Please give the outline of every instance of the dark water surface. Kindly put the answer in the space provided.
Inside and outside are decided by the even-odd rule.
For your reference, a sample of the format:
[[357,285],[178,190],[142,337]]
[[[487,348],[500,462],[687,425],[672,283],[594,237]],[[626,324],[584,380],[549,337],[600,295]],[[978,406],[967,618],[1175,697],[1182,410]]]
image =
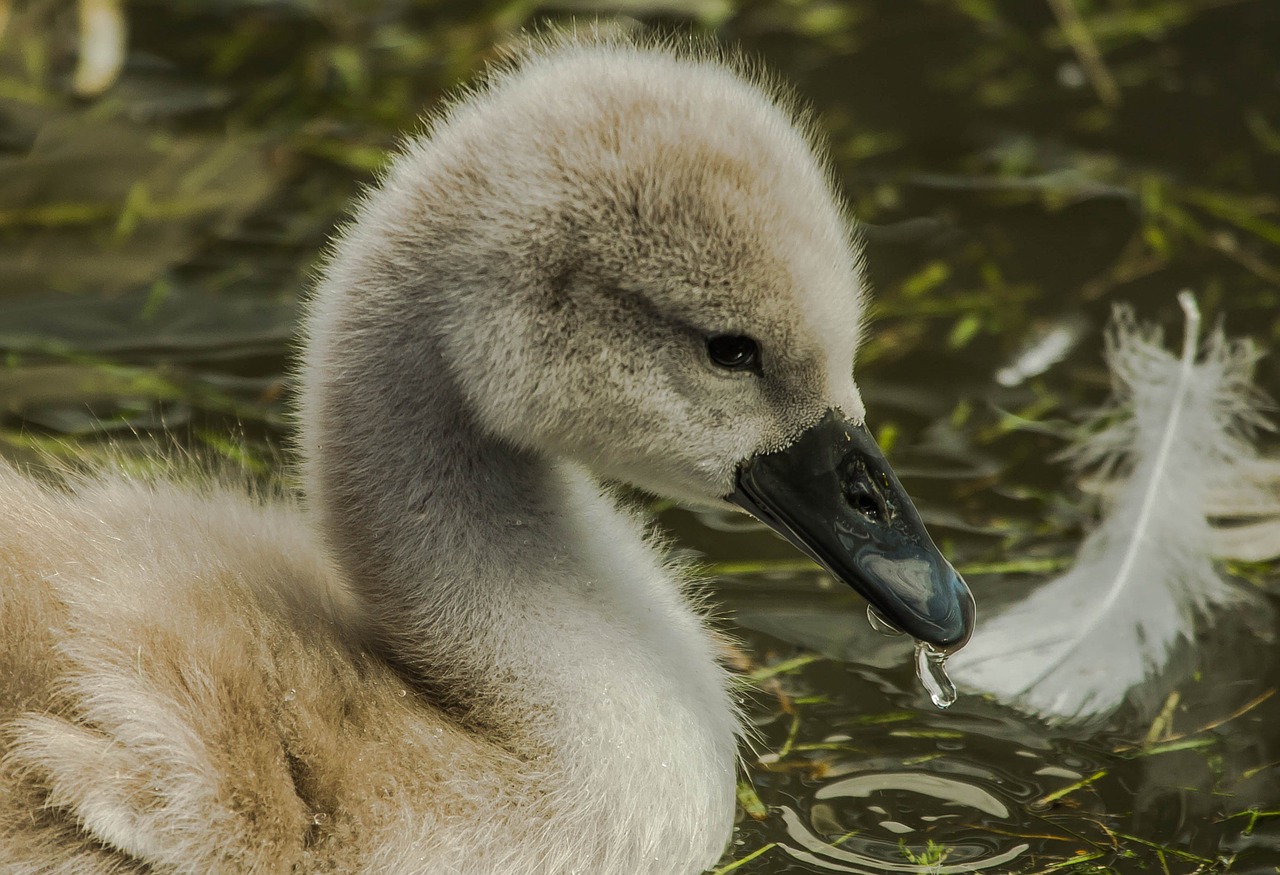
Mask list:
[[[1272,0],[928,0],[491,3],[143,0],[129,4],[130,62],[117,86],[95,101],[68,96],[76,27],[71,4],[32,0],[16,9],[0,48],[0,453],[22,459],[145,445],[160,437],[266,476],[280,467],[290,337],[311,264],[345,205],[419,111],[493,55],[493,45],[532,21],[578,10],[623,9],[645,22],[709,32],[761,56],[815,108],[858,216],[871,225],[867,260],[876,291],[875,321],[857,371],[878,436],[940,543],[970,580],[982,610],[1011,601],[1069,561],[1092,513],[1055,458],[1080,415],[1107,395],[1100,331],[1116,301],[1180,336],[1177,290],[1194,289],[1208,319],[1270,351],[1280,339],[1280,4]],[[744,783],[739,831],[721,870],[745,873],[906,871],[1280,873],[1280,655],[1273,616],[1224,616],[1114,718],[1087,729],[1057,729],[969,693],[946,713],[932,707],[914,676],[909,645],[871,632],[862,603],[761,528],[742,519],[668,509],[659,518],[720,574],[714,583],[732,630],[747,642],[756,687],[743,693],[759,735]],[[1055,327],[1069,340],[1064,359],[1033,375],[996,374]],[[1280,582],[1275,564],[1233,564],[1227,569],[1276,608]],[[1258,385],[1280,396],[1280,355],[1261,361]]]

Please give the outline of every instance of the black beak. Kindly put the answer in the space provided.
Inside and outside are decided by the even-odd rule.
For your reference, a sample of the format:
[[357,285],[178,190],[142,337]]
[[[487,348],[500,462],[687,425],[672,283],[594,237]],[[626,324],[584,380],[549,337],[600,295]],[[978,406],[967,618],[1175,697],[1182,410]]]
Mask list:
[[738,469],[736,490],[728,499],[760,519],[866,598],[885,620],[917,639],[950,651],[963,645],[971,635],[975,617],[975,602],[966,584],[933,544],[916,510],[865,425],[854,425],[832,410],[787,448],[748,459]]

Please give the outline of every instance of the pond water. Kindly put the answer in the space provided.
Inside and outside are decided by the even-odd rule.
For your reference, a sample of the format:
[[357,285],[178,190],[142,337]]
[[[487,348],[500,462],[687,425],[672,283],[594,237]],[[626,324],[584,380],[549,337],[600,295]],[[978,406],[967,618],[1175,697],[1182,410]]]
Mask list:
[[[940,544],[970,581],[983,614],[1016,600],[1069,563],[1094,514],[1057,457],[1081,416],[1108,395],[1101,331],[1117,301],[1179,338],[1178,290],[1194,289],[1207,318],[1271,351],[1280,339],[1280,12],[1275,0],[778,0],[640,0],[488,3],[146,0],[129,4],[130,60],[118,84],[97,100],[68,96],[76,27],[71,4],[32,0],[13,11],[0,53],[0,453],[23,460],[173,442],[268,477],[282,468],[289,347],[299,297],[324,238],[402,129],[519,28],[538,19],[619,9],[640,22],[710,33],[760,56],[814,108],[857,216],[868,223],[868,267],[876,293],[874,322],[858,366],[871,425]],[[720,872],[1280,872],[1280,650],[1275,641],[1280,575],[1275,564],[1234,562],[1222,569],[1256,597],[1255,611],[1223,611],[1117,714],[1088,727],[1055,727],[968,691],[946,712],[933,707],[915,676],[910,642],[873,632],[862,601],[749,519],[656,506],[658,517],[706,567],[727,628],[743,641],[744,701],[757,735],[745,759],[739,826]],[[1257,385],[1280,397],[1280,355],[1259,362]]]

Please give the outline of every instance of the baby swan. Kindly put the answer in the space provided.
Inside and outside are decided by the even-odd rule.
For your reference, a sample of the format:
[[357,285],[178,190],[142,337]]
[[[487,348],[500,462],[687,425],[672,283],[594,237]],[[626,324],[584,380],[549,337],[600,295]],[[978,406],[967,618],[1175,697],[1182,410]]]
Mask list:
[[58,491],[0,464],[0,863],[4,873],[695,873],[715,863],[731,833],[738,720],[714,636],[637,521],[595,484],[614,479],[685,501],[748,508],[865,594],[889,621],[941,647],[963,642],[973,621],[969,591],[937,552],[863,424],[864,408],[850,373],[863,309],[857,257],[826,171],[792,118],[755,85],[714,59],[621,41],[563,39],[532,51],[453,106],[399,155],[334,245],[307,319],[299,418],[307,508],[258,500],[240,490],[103,477]]

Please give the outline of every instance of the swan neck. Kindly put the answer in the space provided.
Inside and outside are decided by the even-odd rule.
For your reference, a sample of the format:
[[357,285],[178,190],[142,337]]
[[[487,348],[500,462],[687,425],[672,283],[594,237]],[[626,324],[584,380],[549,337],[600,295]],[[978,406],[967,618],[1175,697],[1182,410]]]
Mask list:
[[[580,793],[584,799],[629,798],[608,816],[602,847],[651,854],[633,822],[637,817],[666,825],[653,834],[662,851],[712,863],[731,812],[737,717],[717,655],[717,644],[646,537],[643,523],[617,507],[579,468],[512,444],[487,431],[469,400],[461,365],[450,356],[449,335],[486,294],[444,269],[405,271],[389,245],[362,220],[339,246],[309,311],[299,410],[305,487],[313,520],[363,609],[359,646],[381,655],[458,722],[548,778],[550,793]],[[590,805],[577,813],[598,828],[599,809]],[[652,800],[651,818],[637,813]]]

